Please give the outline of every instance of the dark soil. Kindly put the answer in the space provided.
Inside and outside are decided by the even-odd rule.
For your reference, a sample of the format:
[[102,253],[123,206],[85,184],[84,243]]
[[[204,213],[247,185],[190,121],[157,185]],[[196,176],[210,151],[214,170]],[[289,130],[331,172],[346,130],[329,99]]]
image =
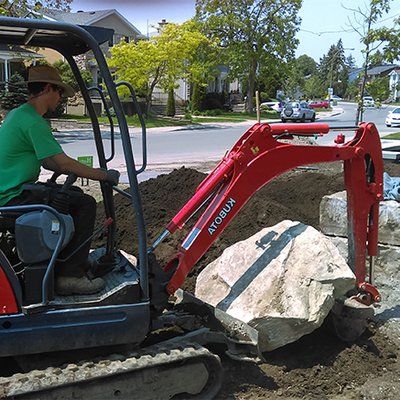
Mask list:
[[[397,361],[399,348],[373,325],[356,343],[347,344],[338,340],[326,325],[301,340],[265,355],[267,361],[259,365],[224,360],[225,377],[219,398],[226,399],[399,399],[400,395],[392,382],[399,381],[399,367]],[[297,220],[318,228],[319,224],[319,206],[322,197],[344,189],[342,166],[340,162],[291,171],[279,177],[255,194],[190,273],[183,288],[193,292],[196,277],[199,271],[222,253],[225,248],[252,235],[265,226],[271,226],[285,219]],[[183,168],[140,184],[149,244],[164,230],[170,220],[191,196],[205,175],[195,170]],[[116,195],[115,199],[117,219],[119,223],[117,246],[133,254],[137,253],[133,219],[129,201],[121,195]],[[185,234],[179,230],[158,246],[154,253],[162,266],[175,254]],[[369,381],[378,377],[390,389],[365,390]],[[392,176],[400,176],[400,166],[388,163],[384,168]]]

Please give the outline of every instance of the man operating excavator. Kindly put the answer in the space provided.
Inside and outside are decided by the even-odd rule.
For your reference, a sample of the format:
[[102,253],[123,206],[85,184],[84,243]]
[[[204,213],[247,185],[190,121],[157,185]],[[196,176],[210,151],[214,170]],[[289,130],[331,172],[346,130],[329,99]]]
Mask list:
[[[41,167],[61,174],[74,174],[79,177],[102,181],[106,181],[117,186],[120,175],[118,171],[89,167],[66,155],[53,135],[49,125],[42,116],[48,111],[54,111],[63,97],[70,97],[74,95],[74,91],[71,86],[63,82],[55,68],[48,66],[34,66],[29,69],[27,83],[29,96],[27,102],[9,112],[0,129],[0,206],[8,205],[10,206],[47,203],[56,197],[59,188],[53,187],[46,195],[41,197],[36,191],[24,190],[23,185],[27,183],[33,183],[38,180]],[[57,293],[61,295],[84,294],[91,294],[101,291],[104,287],[104,282],[102,278],[89,279],[86,273],[90,267],[88,256],[90,248],[90,237],[93,233],[96,213],[96,201],[91,197],[77,188],[72,188],[68,191],[69,205],[69,213],[74,220],[75,232],[73,237],[58,257],[66,261],[57,261],[55,272]]]

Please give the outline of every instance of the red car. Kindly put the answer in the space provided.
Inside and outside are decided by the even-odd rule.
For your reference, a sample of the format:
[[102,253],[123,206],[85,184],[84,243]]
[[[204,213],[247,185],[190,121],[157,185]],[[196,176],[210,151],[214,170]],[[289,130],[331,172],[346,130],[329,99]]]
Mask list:
[[320,101],[312,101],[308,103],[310,108],[329,108],[329,102],[327,101],[322,100]]

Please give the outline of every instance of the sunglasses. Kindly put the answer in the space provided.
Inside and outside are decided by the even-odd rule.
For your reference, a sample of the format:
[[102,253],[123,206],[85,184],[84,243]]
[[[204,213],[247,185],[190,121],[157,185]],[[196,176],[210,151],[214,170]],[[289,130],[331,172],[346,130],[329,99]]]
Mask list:
[[64,97],[64,92],[63,88],[62,88],[58,86],[53,86],[53,89],[59,93],[60,97]]

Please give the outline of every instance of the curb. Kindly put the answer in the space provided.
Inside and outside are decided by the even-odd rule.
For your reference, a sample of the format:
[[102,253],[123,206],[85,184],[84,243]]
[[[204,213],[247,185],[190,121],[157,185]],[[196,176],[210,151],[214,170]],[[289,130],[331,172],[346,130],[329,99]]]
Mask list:
[[[146,132],[151,133],[160,133],[181,130],[185,129],[190,130],[205,129],[215,127],[251,126],[258,122],[255,120],[244,120],[246,121],[234,122],[204,122],[196,124],[182,125],[174,125],[170,126],[146,128]],[[83,122],[75,120],[60,120],[52,119],[50,122],[56,127],[58,132],[64,132],[74,130],[88,130],[91,126],[91,122]],[[339,109],[332,112],[319,112],[316,119],[336,116],[342,114],[344,109]],[[132,126],[128,126],[129,133],[134,134],[141,133],[141,127]],[[275,119],[269,119],[261,120],[260,123],[281,123],[280,118]],[[109,124],[100,124],[100,128],[109,129]],[[60,125],[64,124],[66,128],[58,126],[57,121],[60,121]],[[115,127],[117,132],[119,130]]]

